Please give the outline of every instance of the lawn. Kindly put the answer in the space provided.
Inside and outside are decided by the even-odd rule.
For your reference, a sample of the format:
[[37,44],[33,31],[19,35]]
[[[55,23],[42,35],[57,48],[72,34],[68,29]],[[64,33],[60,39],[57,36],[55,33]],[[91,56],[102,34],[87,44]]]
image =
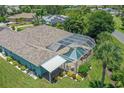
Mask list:
[[[61,80],[58,80],[57,83],[50,84],[47,80],[43,79],[45,78],[35,80],[29,76],[23,73],[19,70],[15,68],[15,67],[8,63],[4,60],[0,58],[0,87],[12,87],[16,88],[14,87],[20,87],[18,88],[23,87],[21,88],[26,87],[30,87],[34,88],[34,87],[38,88],[53,87],[58,87],[56,88],[60,87],[65,88],[63,87],[67,88],[69,87],[73,88],[71,87],[77,88],[75,87],[81,88],[86,87],[90,87],[89,84],[90,81],[96,80],[100,80],[102,75],[102,62],[101,62],[94,57],[93,57],[87,62],[90,62],[92,67],[92,70],[89,71],[88,75],[83,81],[77,82],[68,78],[65,78]],[[116,45],[120,46],[123,50],[124,53],[124,45],[119,42],[119,41],[114,38],[114,41]],[[105,84],[110,84],[111,80],[110,77],[106,74]],[[124,62],[123,60],[121,68],[122,67],[124,67]]]
[[[14,67],[13,66],[2,59],[0,59],[0,87],[42,87],[40,88],[45,87],[89,87],[89,81],[96,79],[97,80],[101,78],[101,72],[102,68],[101,67],[101,63],[95,62],[97,61],[93,58],[91,59],[92,61],[92,68],[93,68],[89,73],[88,77],[82,81],[78,82],[75,81],[68,78],[65,78],[61,80],[57,81],[57,83],[51,84],[46,80],[44,78],[35,80],[30,77],[27,75],[23,73]],[[111,82],[110,81],[110,80],[107,75],[106,82],[107,83]]]
[[47,80],[43,79],[39,79],[35,80],[30,77],[27,75],[18,70],[10,64],[5,61],[2,59],[0,59],[0,87],[86,87],[89,85],[85,83],[85,81],[80,82],[76,82],[70,79],[66,78],[57,82],[58,83],[50,84]]

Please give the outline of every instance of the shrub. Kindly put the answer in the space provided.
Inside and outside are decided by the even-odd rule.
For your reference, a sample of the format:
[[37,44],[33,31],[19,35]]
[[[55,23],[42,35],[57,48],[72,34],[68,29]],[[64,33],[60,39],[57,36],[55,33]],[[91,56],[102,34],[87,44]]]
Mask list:
[[83,80],[81,79],[83,78],[79,75],[76,75],[76,79],[79,81]]
[[13,25],[11,26],[12,30],[15,30],[15,26]]
[[0,22],[5,22],[6,21],[6,17],[2,16],[0,16]]
[[61,73],[64,75],[62,76],[66,75],[66,72],[65,71]]
[[53,80],[53,82],[57,82],[58,81],[58,77],[54,77]]
[[26,67],[24,66],[19,67],[22,69],[20,70],[26,70]]
[[71,78],[72,77],[74,79],[76,79],[76,74],[72,74]]
[[62,77],[67,74],[66,73],[65,71],[61,73],[60,72],[59,76]]
[[121,73],[119,72],[113,72],[112,75],[111,79],[114,81],[117,81],[121,79],[120,75],[121,77]]
[[116,73],[112,73],[112,77],[110,78],[114,81],[117,81],[117,74]]
[[17,61],[13,61],[13,65],[16,66],[18,66],[19,63]]
[[19,27],[21,28],[17,28],[17,31],[21,31],[25,28]]
[[21,68],[23,65],[18,62],[18,66]]
[[82,74],[84,76],[86,76],[88,72],[90,69],[90,65],[88,63],[84,63],[86,64],[81,65],[78,70],[78,72]]
[[7,60],[8,62],[13,61],[13,58],[9,56],[8,55]]
[[116,71],[120,69],[120,63],[114,62],[111,63],[107,65],[109,66],[107,66],[109,71]]
[[73,74],[75,74],[71,71],[68,71],[67,74],[67,76],[72,77]]
[[123,85],[121,81],[117,81],[115,84],[115,86],[119,88],[119,87],[123,87]]

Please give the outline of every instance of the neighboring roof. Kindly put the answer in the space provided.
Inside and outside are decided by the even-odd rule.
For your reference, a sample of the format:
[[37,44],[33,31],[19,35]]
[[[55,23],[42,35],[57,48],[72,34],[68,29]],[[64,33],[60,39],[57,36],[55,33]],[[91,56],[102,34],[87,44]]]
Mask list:
[[69,16],[59,15],[47,15],[49,16],[44,16],[42,17],[43,19],[46,23],[47,24],[52,24],[53,25],[57,23],[58,22],[59,22],[63,23],[68,17]]
[[54,57],[47,61],[43,64],[41,66],[47,70],[47,71],[51,73],[51,72],[55,70],[59,67],[66,62],[66,60],[60,56],[58,56],[58,55]]
[[9,31],[11,30],[6,28],[6,29],[0,32],[0,45],[1,45],[11,51],[25,59],[38,66],[39,65],[43,64],[45,61],[51,58],[56,55],[58,55],[57,53],[46,48],[49,45],[57,40],[64,38],[64,37],[72,35],[71,33],[61,30],[57,29],[56,28],[44,25],[40,26],[38,26],[30,28],[24,29],[26,30],[21,32],[17,32]]
[[34,14],[35,13],[22,13],[20,14],[16,14],[8,17],[9,19],[13,19],[24,18],[33,18]]

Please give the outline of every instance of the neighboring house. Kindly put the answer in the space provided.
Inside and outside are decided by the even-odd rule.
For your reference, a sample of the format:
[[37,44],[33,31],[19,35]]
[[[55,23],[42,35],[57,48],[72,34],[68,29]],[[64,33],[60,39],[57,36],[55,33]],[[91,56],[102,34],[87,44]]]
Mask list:
[[76,71],[78,67],[82,62],[83,61],[79,62],[79,60],[85,60],[91,53],[93,47],[94,49],[95,43],[95,41],[91,38],[87,36],[75,34],[58,29],[57,29],[54,27],[47,26],[45,25],[41,25],[43,26],[38,26],[30,28],[28,28],[21,32],[15,32],[11,31],[8,29],[4,29],[1,31],[0,32],[0,47],[1,49],[3,54],[6,55],[10,56],[16,60],[23,65],[27,67],[31,70],[35,72],[36,75],[41,76],[45,74],[45,73],[49,73],[49,78],[51,81],[51,74],[60,67],[65,70],[71,70],[75,72],[75,73],[78,71]]
[[8,6],[9,5],[5,6],[7,9],[7,13],[10,14],[17,13],[21,12],[19,6],[20,5],[10,5]]
[[103,10],[112,14],[113,15],[118,15],[119,13],[119,11],[115,9],[109,8],[98,8],[98,10]]
[[22,13],[20,14],[16,14],[12,16],[10,16],[8,17],[8,21],[12,22],[16,22],[18,19],[22,19],[23,21],[30,22],[32,21],[35,14],[33,13]]
[[54,25],[59,22],[63,24],[68,17],[63,15],[50,15],[48,16],[44,16],[42,17],[46,24]]

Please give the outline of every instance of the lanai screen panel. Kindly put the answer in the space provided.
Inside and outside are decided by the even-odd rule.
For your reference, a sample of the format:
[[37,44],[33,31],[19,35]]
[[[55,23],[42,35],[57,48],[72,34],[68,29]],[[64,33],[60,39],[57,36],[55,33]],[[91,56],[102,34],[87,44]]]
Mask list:
[[70,59],[73,60],[78,60],[88,52],[87,50],[79,47],[75,48],[70,48],[70,49],[67,53],[63,54],[63,56],[66,60],[68,57],[69,61]]
[[91,38],[90,37],[77,34],[73,34],[73,35],[67,37],[62,39],[63,40],[60,40],[54,43],[49,46],[48,45],[48,49],[52,50],[53,51],[57,51],[65,47],[72,47],[68,45],[74,44],[78,45],[82,45],[92,48],[95,46],[95,41]]

